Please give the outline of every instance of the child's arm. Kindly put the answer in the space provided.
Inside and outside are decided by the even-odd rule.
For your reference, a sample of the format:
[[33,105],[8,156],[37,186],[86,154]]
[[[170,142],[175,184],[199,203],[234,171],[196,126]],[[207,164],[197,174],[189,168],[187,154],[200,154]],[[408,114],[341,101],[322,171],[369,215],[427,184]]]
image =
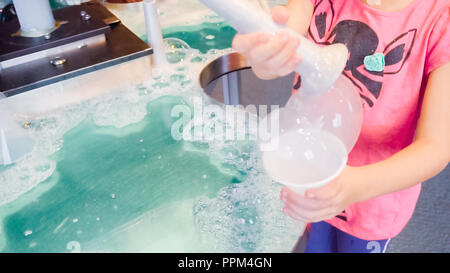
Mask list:
[[309,28],[311,19],[313,14],[313,6],[310,0],[290,0],[286,6],[278,6],[273,8],[272,12],[275,22],[285,22],[287,21],[286,25],[290,28],[303,35],[305,37]]
[[281,198],[286,201],[285,213],[294,218],[308,222],[316,222],[329,219],[339,214],[351,204],[371,199],[376,197],[406,189],[423,182],[436,175],[446,167],[450,159],[450,62],[432,72],[429,78],[415,140],[411,145],[386,160],[374,164],[361,167],[347,167],[339,178],[322,188],[308,191],[305,197],[297,195],[286,188],[282,189]]
[[[258,77],[266,80],[284,76],[290,74],[297,68],[301,61],[301,57],[296,52],[300,42],[298,38],[293,37],[284,32],[274,35],[270,35],[265,33],[237,34],[233,41],[233,48],[245,56],[251,65],[253,70]],[[310,0],[290,0],[286,6],[279,6],[272,9],[272,16],[275,22],[281,24],[285,24],[290,28],[302,34],[306,34],[313,11],[313,7]]]

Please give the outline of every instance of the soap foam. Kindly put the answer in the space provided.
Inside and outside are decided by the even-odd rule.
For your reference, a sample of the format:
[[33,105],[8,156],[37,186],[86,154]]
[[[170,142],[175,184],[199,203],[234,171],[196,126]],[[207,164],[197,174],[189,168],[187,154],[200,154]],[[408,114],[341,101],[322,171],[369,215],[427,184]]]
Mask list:
[[301,233],[297,223],[292,219],[281,213],[282,204],[279,200],[280,185],[275,183],[264,174],[256,170],[249,173],[244,182],[232,185],[221,190],[216,198],[211,199],[205,198],[198,201],[193,211],[195,217],[196,225],[200,232],[200,241],[204,244],[215,246],[217,252],[280,252],[289,252]]
[[[63,136],[69,131],[86,119],[92,119],[97,126],[112,126],[119,128],[139,122],[148,114],[147,104],[164,95],[180,96],[189,104],[193,96],[202,96],[203,91],[197,83],[198,76],[202,68],[211,61],[232,51],[231,49],[223,50],[212,50],[205,54],[201,54],[196,50],[183,47],[173,47],[169,53],[171,63],[157,71],[153,71],[153,77],[137,85],[133,85],[125,89],[113,90],[108,93],[45,113],[34,114],[18,113],[13,114],[13,120],[33,136],[36,144],[34,150],[17,163],[6,168],[0,167],[0,206],[9,203],[30,190],[51,176],[56,168],[56,163],[49,157],[64,147]],[[185,150],[204,151],[201,147],[207,146],[211,162],[225,172],[233,173],[241,183],[231,185],[221,190],[215,199],[204,197],[199,200],[189,200],[183,207],[194,214],[196,232],[199,231],[200,240],[206,245],[217,247],[217,252],[240,252],[255,251],[288,252],[299,235],[297,223],[281,213],[282,204],[279,200],[281,185],[272,181],[263,171],[255,143],[248,141],[224,141],[196,141],[183,143]],[[171,5],[161,7],[161,19],[164,26],[213,22],[222,22],[223,20],[210,11],[206,10],[197,0],[186,9],[191,13],[198,8],[198,13],[202,16],[190,16],[188,21],[182,9],[170,9]],[[134,238],[141,239],[148,235],[148,225],[144,217],[125,226],[138,233]],[[97,243],[108,244],[100,239],[84,249],[98,252]],[[140,249],[130,242],[129,251],[149,251],[143,243]],[[164,248],[167,242],[163,241],[155,249],[160,252]],[[159,213],[148,212],[160,219],[166,211]],[[286,1],[271,1],[272,6],[275,3]],[[65,224],[65,219],[56,229]],[[188,7],[184,0],[182,7]],[[100,221],[102,217],[97,217],[95,221]],[[139,28],[144,34],[145,29]],[[250,131],[250,135],[257,133]]]
[[[119,128],[140,122],[147,114],[147,104],[164,95],[179,96],[189,102],[192,96],[202,96],[203,91],[196,81],[201,70],[207,63],[230,52],[230,49],[224,50],[212,50],[205,54],[201,54],[198,50],[184,47],[175,47],[171,50],[176,50],[177,54],[183,54],[185,57],[160,68],[160,73],[153,73],[153,77],[139,84],[131,86],[125,89],[112,90],[96,97],[74,104],[70,104],[47,113],[38,113],[14,112],[7,110],[10,121],[20,126],[33,137],[35,144],[33,151],[15,164],[5,167],[0,166],[0,206],[12,201],[30,190],[53,174],[57,164],[49,157],[62,148],[64,134],[86,119],[92,119],[97,126],[112,126]],[[0,100],[0,110],[7,109],[8,98]],[[27,92],[20,95],[22,99],[27,99]],[[174,52],[168,51],[168,57]],[[200,63],[198,57],[202,58]]]

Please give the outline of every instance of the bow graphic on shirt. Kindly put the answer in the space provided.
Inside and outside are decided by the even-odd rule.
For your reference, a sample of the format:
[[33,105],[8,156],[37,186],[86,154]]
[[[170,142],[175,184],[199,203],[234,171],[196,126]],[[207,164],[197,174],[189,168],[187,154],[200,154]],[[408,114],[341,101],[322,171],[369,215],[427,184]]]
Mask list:
[[[312,40],[318,44],[325,45],[329,45],[337,43],[341,43],[346,45],[349,51],[349,57],[343,75],[350,79],[359,90],[361,96],[370,107],[374,106],[382,91],[383,77],[396,74],[401,71],[405,63],[411,55],[411,51],[415,41],[417,29],[411,29],[399,35],[383,48],[380,48],[378,35],[372,28],[363,22],[352,20],[343,20],[334,25],[335,15],[335,11],[332,0],[320,0],[314,8],[314,16],[309,29],[309,35]],[[365,65],[364,61],[367,57],[380,56],[384,56],[382,65],[382,69],[378,71],[372,70]],[[293,89],[299,89],[301,85],[301,79],[299,76]]]

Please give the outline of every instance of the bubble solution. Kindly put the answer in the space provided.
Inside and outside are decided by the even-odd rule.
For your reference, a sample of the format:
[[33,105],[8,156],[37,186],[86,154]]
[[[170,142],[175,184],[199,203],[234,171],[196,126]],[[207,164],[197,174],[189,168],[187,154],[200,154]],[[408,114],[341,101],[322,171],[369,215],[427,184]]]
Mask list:
[[273,180],[288,186],[304,186],[310,188],[323,182],[328,182],[337,176],[343,169],[347,162],[347,150],[341,140],[332,134],[324,130],[313,129],[305,130],[291,130],[280,135],[275,141],[277,144],[274,149],[263,152],[262,157],[263,164],[266,171]]

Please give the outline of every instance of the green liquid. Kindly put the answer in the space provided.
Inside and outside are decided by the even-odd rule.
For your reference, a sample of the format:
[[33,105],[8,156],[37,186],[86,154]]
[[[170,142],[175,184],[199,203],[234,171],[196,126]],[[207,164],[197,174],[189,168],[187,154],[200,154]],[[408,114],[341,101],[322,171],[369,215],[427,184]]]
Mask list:
[[[189,44],[191,48],[198,49],[202,53],[206,53],[212,49],[224,49],[231,48],[233,39],[237,32],[230,26],[225,23],[205,23],[195,26],[179,26],[163,29],[163,38],[177,38],[182,40]],[[143,40],[147,40],[145,36]]]
[[[186,151],[182,142],[177,142],[171,136],[171,125],[175,120],[169,117],[170,110],[175,105],[184,103],[183,99],[176,97],[163,97],[148,104],[149,114],[141,122],[119,129],[112,127],[99,127],[88,119],[65,134],[63,148],[53,156],[57,164],[56,170],[52,176],[18,199],[0,208],[0,220],[3,226],[0,230],[0,249],[4,252],[68,252],[73,241],[93,251],[208,251],[199,246],[193,219],[192,207],[195,201],[201,197],[214,197],[221,188],[237,181],[235,177],[222,171],[212,164],[206,151]],[[146,243],[144,249],[136,249],[136,245],[127,246],[120,234],[113,236],[108,234],[151,211],[155,211],[154,215],[147,217],[147,224],[139,228],[139,235]],[[169,240],[170,244],[166,245],[164,240]],[[165,245],[170,249],[161,249]]]

